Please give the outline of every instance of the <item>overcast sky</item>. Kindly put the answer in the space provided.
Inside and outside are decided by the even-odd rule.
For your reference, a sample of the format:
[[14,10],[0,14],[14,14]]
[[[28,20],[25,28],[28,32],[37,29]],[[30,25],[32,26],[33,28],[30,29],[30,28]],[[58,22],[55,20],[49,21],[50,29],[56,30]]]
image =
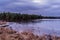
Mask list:
[[18,12],[31,14],[37,14],[46,15],[49,16],[47,15],[53,16],[51,15],[56,16],[60,16],[60,0],[0,0],[0,12],[4,12],[2,11],[9,12]]

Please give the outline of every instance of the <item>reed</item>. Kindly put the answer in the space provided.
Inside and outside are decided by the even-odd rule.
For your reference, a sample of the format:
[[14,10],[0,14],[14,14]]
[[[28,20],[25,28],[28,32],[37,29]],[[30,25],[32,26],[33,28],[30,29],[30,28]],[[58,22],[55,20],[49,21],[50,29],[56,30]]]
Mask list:
[[60,37],[58,37],[55,35],[50,35],[44,34],[39,36],[32,33],[33,32],[28,32],[24,31],[22,32],[18,32],[8,27],[0,27],[0,40],[60,40]]

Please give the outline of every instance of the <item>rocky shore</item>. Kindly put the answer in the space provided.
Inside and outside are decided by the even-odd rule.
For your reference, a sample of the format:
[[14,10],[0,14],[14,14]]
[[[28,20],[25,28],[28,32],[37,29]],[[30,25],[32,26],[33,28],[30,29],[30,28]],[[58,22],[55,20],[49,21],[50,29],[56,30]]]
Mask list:
[[0,27],[0,40],[60,40],[60,37],[56,37],[54,34],[54,36],[48,35],[45,34],[41,36],[35,35],[31,32],[24,32],[26,31],[22,32],[18,32],[12,29],[13,28],[5,27]]

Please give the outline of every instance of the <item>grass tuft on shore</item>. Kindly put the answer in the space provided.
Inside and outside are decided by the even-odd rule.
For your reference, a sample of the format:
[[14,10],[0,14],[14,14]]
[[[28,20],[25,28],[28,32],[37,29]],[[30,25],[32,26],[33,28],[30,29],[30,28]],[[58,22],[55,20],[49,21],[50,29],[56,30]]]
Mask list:
[[0,40],[60,40],[60,37],[57,37],[55,34],[54,36],[50,35],[46,35],[46,33],[44,36],[44,34],[40,36],[36,35],[31,32],[25,32],[27,31],[19,32],[18,32],[12,29],[13,28],[5,27],[0,27]]

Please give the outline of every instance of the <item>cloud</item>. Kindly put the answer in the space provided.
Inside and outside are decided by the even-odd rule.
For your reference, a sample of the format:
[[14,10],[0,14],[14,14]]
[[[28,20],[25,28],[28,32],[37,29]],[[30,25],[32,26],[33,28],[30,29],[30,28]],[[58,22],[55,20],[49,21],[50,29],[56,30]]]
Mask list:
[[29,13],[33,13],[38,14],[36,13],[44,15],[46,14],[46,15],[50,13],[50,14],[53,13],[59,13],[60,9],[60,0],[44,0],[40,3],[35,3],[31,0],[0,0],[0,13],[1,11],[5,11],[9,12],[7,11],[14,12],[20,12]]

